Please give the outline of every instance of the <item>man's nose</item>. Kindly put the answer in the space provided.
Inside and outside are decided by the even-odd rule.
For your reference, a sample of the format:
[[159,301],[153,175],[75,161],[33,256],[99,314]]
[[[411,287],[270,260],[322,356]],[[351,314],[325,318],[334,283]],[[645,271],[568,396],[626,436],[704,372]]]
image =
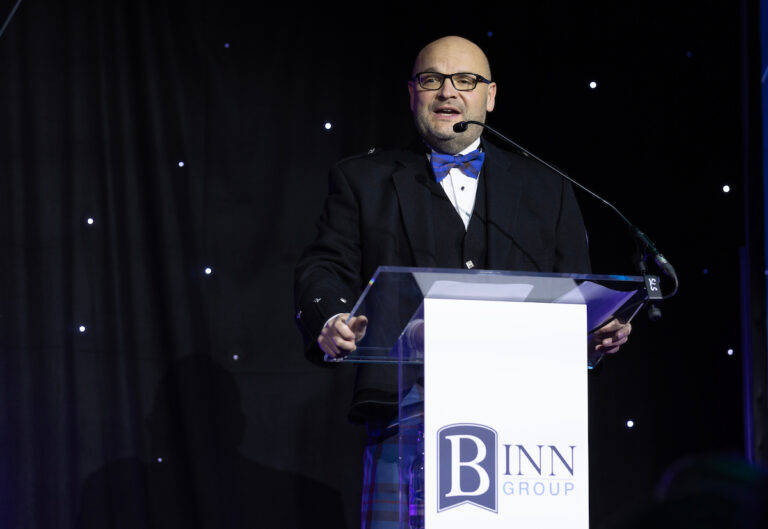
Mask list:
[[451,78],[445,78],[442,86],[438,91],[438,95],[443,98],[447,98],[456,97],[458,93],[456,89],[453,85]]

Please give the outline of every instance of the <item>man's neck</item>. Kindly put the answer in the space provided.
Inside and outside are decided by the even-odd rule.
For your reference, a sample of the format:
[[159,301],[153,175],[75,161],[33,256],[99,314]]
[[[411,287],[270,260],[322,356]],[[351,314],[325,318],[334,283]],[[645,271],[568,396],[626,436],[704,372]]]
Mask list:
[[427,145],[431,151],[444,154],[459,155],[463,155],[473,151],[479,148],[480,144],[480,138],[478,138],[466,147],[460,151],[455,153],[444,153],[440,150],[433,147],[427,143]]

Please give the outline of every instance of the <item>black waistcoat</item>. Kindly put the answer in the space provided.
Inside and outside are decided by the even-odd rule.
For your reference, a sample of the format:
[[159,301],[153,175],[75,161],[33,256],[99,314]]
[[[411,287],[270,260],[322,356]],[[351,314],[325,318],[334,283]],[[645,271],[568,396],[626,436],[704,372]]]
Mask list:
[[432,205],[435,239],[435,257],[439,268],[471,268],[482,269],[486,268],[486,250],[487,246],[486,227],[486,192],[485,179],[480,175],[472,216],[466,229],[459,215],[447,196],[441,185],[433,180],[430,186],[432,193]]

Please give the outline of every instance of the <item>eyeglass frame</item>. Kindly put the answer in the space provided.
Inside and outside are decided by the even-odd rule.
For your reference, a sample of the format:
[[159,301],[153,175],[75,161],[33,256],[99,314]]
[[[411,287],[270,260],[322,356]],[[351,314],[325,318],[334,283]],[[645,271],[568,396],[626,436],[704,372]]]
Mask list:
[[[486,84],[491,84],[493,81],[473,72],[456,72],[452,74],[444,74],[439,72],[427,71],[415,73],[412,79],[421,89],[429,91],[436,91],[441,89],[444,85],[445,80],[449,78],[453,87],[458,91],[467,92],[472,91],[477,88],[479,82]],[[470,89],[461,89],[456,86],[453,77],[456,75],[473,75],[476,79],[475,85]],[[436,88],[427,88],[422,85],[419,77],[425,74],[432,74],[442,76],[441,84]]]

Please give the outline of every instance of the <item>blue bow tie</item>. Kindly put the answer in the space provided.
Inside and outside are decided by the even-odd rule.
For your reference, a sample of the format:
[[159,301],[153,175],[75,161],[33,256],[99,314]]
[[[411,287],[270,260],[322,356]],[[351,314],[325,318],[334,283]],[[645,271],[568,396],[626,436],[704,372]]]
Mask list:
[[434,173],[437,182],[441,182],[452,168],[457,167],[468,176],[477,179],[485,157],[485,153],[479,150],[475,150],[465,155],[449,155],[433,152],[431,156],[431,163]]

